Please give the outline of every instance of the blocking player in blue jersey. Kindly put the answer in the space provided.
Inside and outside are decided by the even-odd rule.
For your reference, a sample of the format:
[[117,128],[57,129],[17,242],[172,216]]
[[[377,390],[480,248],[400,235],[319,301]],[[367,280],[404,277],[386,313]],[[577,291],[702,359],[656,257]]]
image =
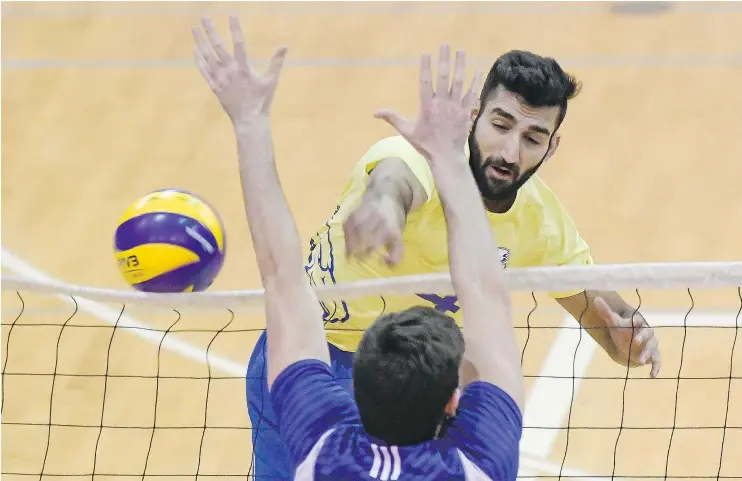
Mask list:
[[249,225],[265,292],[268,380],[281,434],[293,463],[295,480],[516,480],[524,394],[520,357],[511,321],[510,297],[503,284],[497,249],[464,151],[481,76],[478,72],[468,90],[464,91],[465,53],[456,52],[452,82],[449,47],[441,47],[436,83],[434,87],[430,56],[422,56],[420,75],[420,109],[417,121],[408,120],[393,112],[379,112],[376,116],[387,121],[427,159],[433,174],[446,218],[451,279],[464,313],[464,335],[451,318],[431,308],[419,307],[383,314],[366,330],[353,360],[353,397],[334,379],[319,303],[303,272],[301,244],[276,172],[270,129],[270,107],[287,49],[276,51],[265,74],[258,73],[248,60],[239,21],[230,17],[234,54],[228,53],[209,18],[202,21],[206,35],[194,28],[197,66],[233,123],[237,144],[240,172]]

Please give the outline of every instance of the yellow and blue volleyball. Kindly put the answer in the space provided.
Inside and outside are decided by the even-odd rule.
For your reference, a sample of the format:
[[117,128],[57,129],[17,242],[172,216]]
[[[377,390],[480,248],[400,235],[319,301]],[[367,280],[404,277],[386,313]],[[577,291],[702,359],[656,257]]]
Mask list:
[[196,292],[205,290],[212,284],[222,267],[225,258],[226,234],[222,221],[217,212],[205,201],[192,193],[175,189],[166,189],[149,193],[129,206],[119,220],[114,237],[115,254],[120,271],[127,282],[137,290],[156,293]]

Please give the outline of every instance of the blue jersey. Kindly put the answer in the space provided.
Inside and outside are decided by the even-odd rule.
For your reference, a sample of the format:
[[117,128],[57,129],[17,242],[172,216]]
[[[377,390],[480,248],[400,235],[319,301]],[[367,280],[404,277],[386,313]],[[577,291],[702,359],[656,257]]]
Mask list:
[[414,446],[398,446],[388,445],[367,435],[364,431],[356,405],[348,392],[342,388],[334,378],[328,365],[318,360],[303,360],[290,365],[276,379],[272,388],[272,398],[281,436],[286,443],[295,472],[294,481],[354,480],[385,481],[427,480],[466,481],[515,481],[518,472],[519,444],[522,432],[522,414],[510,396],[491,383],[475,382],[464,388],[456,415],[439,438]]

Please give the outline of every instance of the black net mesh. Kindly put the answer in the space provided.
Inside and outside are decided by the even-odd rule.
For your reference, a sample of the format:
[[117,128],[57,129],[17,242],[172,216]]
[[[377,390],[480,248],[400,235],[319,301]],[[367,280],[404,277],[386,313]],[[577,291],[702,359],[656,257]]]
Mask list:
[[[252,427],[247,412],[245,377],[250,354],[264,323],[258,315],[223,308],[170,310],[133,305],[98,304],[83,298],[3,290],[2,432],[2,474],[4,479],[56,477],[137,478],[252,478]],[[522,448],[521,479],[742,479],[742,359],[738,341],[742,296],[738,287],[698,295],[691,290],[666,293],[627,292],[625,299],[638,306],[657,331],[663,354],[663,366],[659,378],[650,379],[646,368],[630,369],[612,362],[583,329],[543,293],[516,296],[516,322],[528,392]]]

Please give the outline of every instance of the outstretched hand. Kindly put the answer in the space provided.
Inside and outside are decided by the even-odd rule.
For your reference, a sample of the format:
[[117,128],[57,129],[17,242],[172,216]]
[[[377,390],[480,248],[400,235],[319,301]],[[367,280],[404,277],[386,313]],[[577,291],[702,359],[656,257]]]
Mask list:
[[196,46],[194,53],[196,65],[211,89],[234,124],[249,120],[256,115],[261,116],[268,115],[283,64],[287,49],[282,47],[274,53],[267,71],[262,74],[256,71],[248,58],[242,29],[236,15],[230,15],[229,21],[233,44],[233,56],[228,52],[211,19],[204,16],[202,23],[206,36],[197,26],[192,29]]
[[661,365],[661,359],[658,341],[653,330],[639,312],[633,312],[628,319],[613,311],[603,298],[597,297],[594,301],[596,310],[606,323],[609,328],[610,335],[617,349],[626,356],[632,364],[642,365],[651,364],[650,377],[658,377]]
[[453,82],[450,81],[450,46],[444,45],[440,48],[438,68],[437,91],[433,87],[431,60],[430,55],[426,54],[421,57],[420,80],[420,108],[417,120],[410,120],[391,110],[378,111],[375,116],[388,122],[429,161],[439,159],[459,158],[464,151],[471,124],[471,114],[477,103],[477,95],[482,77],[481,71],[477,71],[468,90],[463,92],[466,63],[465,54],[462,50],[456,53]]

